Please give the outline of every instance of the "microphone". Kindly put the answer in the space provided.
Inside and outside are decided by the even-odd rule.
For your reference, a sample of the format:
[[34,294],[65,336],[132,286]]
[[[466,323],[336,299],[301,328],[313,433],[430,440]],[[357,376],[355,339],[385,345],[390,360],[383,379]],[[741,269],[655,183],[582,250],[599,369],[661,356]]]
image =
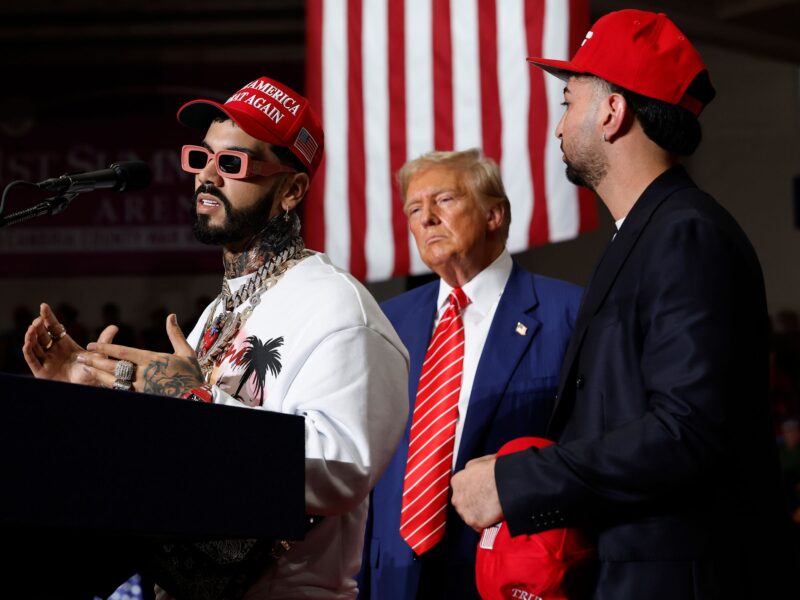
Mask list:
[[143,161],[133,160],[135,161],[123,161],[112,164],[109,168],[100,170],[80,173],[64,174],[59,177],[47,179],[34,185],[41,189],[59,194],[70,194],[103,189],[108,189],[119,192],[139,190],[145,188],[150,184],[152,176],[149,166]]

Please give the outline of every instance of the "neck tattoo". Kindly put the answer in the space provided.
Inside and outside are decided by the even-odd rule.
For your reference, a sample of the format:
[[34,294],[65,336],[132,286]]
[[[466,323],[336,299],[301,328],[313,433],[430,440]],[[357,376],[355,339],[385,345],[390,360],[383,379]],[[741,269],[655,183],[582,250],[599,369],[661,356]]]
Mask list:
[[254,272],[263,266],[277,254],[284,250],[300,234],[300,219],[294,211],[287,211],[270,219],[263,229],[257,232],[246,244],[245,249],[239,252],[224,250],[223,255],[223,262],[225,270],[225,278],[234,278]]
[[[261,295],[275,285],[286,271],[311,253],[305,249],[303,241],[299,235],[300,225],[299,219],[293,211],[273,217],[264,228],[253,237],[246,250],[236,253],[226,251],[223,258],[225,266],[225,277],[222,283],[222,289],[209,312],[202,335],[197,344],[196,352],[205,380],[209,383],[214,367],[223,360],[238,332],[260,302]],[[230,289],[227,279],[253,273],[252,277],[234,294]],[[245,302],[249,303],[243,310],[237,311]]]

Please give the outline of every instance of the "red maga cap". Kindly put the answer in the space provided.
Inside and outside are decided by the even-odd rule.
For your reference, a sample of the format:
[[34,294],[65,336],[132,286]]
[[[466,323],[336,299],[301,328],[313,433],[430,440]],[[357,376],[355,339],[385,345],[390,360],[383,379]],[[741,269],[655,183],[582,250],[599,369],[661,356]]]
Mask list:
[[697,116],[716,94],[708,79],[702,92],[692,96],[690,87],[698,75],[708,70],[698,52],[687,38],[665,14],[629,9],[610,13],[599,19],[588,33],[571,61],[563,61],[529,57],[529,62],[564,80],[574,74],[591,74],[637,94],[681,106]]
[[[527,598],[542,600],[567,600],[592,578],[584,569],[592,567],[593,547],[579,530],[571,528],[554,529],[531,535],[510,536],[507,525],[503,522],[490,528],[485,529],[478,544],[476,559],[476,584],[481,597],[485,600],[499,600]],[[508,442],[498,451],[497,457],[532,447],[540,448],[554,443],[546,439],[530,437],[522,437]]]
[[289,87],[267,77],[262,77],[247,84],[222,104],[210,100],[198,99],[184,104],[177,113],[178,120],[186,126],[205,132],[212,121],[222,114],[231,119],[250,136],[268,143],[287,147],[307,168],[312,178],[321,161],[324,144],[324,135],[320,121],[307,100]]

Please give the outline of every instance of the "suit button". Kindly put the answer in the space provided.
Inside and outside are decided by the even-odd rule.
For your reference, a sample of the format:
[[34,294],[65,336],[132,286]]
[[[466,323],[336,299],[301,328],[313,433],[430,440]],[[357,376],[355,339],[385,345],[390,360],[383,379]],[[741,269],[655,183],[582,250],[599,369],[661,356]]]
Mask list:
[[579,375],[576,380],[575,383],[577,389],[581,389],[583,388],[585,383],[585,379],[583,375]]

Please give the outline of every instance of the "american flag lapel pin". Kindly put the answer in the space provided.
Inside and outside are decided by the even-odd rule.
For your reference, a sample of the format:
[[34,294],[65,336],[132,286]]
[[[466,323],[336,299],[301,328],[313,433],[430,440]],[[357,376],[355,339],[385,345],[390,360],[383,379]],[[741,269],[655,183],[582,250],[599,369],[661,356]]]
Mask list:
[[521,336],[525,336],[527,332],[527,326],[520,322],[518,322],[516,326],[516,333]]

